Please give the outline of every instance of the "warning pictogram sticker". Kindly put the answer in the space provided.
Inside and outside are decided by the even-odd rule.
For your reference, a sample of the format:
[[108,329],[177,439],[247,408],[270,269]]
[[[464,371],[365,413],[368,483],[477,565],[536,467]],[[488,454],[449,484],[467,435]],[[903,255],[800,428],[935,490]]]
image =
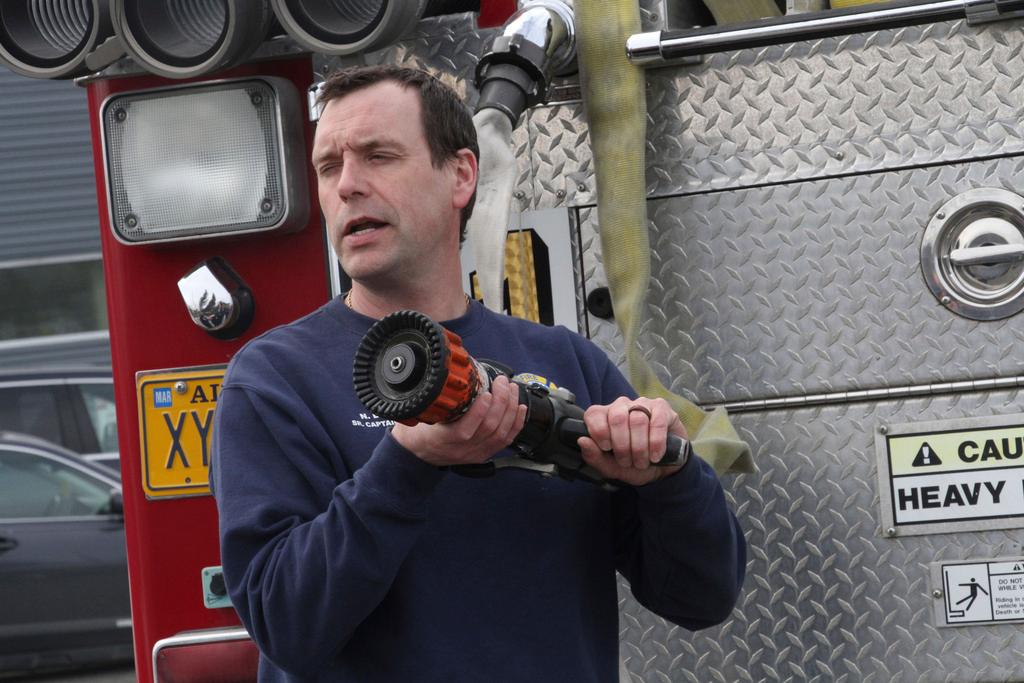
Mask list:
[[970,560],[962,562],[939,562],[932,565],[933,580],[942,588],[934,593],[941,598],[941,604],[936,606],[935,616],[937,626],[981,625],[1024,621],[1024,558],[1001,558],[990,560]]
[[912,463],[912,467],[925,467],[937,465],[941,465],[942,461],[937,454],[931,448],[929,444],[925,441],[918,451]]

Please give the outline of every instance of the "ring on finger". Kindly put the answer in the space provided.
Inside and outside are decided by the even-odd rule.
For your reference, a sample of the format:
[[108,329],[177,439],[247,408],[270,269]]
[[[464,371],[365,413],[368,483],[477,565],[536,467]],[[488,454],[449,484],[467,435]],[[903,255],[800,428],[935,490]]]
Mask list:
[[630,414],[634,412],[640,412],[646,415],[649,420],[652,416],[650,411],[645,407],[638,405],[633,405],[628,408],[627,414]]

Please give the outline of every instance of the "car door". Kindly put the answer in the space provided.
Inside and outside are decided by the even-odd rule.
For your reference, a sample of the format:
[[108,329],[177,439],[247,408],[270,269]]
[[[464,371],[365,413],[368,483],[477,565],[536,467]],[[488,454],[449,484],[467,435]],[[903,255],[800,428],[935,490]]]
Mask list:
[[9,664],[30,653],[34,662],[64,663],[78,661],[98,649],[131,645],[130,612],[123,517],[112,513],[112,492],[121,492],[115,478],[109,478],[64,456],[31,446],[0,444],[0,637],[0,665]]

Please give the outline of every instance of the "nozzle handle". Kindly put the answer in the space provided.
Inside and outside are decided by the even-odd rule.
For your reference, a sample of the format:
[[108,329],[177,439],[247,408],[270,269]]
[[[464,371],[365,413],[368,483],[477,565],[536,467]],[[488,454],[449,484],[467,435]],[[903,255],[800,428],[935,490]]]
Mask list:
[[[683,465],[688,461],[692,452],[690,441],[673,434],[668,434],[665,454],[659,461],[651,464],[658,466],[666,466]],[[559,432],[563,443],[568,446],[577,447],[577,438],[585,436],[589,437],[589,433],[585,424],[581,419],[567,418],[560,423]]]

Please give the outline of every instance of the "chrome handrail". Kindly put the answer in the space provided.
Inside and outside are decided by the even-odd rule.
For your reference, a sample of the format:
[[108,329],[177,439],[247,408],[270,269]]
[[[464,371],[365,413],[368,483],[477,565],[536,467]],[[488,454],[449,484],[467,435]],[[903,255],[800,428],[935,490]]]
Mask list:
[[712,27],[671,31],[658,31],[634,34],[627,39],[626,52],[630,61],[636,65],[651,66],[682,58],[725,51],[773,45],[966,18],[971,24],[1024,16],[1024,0],[945,0],[934,2],[922,2],[918,0],[904,0],[875,5],[808,13]]

